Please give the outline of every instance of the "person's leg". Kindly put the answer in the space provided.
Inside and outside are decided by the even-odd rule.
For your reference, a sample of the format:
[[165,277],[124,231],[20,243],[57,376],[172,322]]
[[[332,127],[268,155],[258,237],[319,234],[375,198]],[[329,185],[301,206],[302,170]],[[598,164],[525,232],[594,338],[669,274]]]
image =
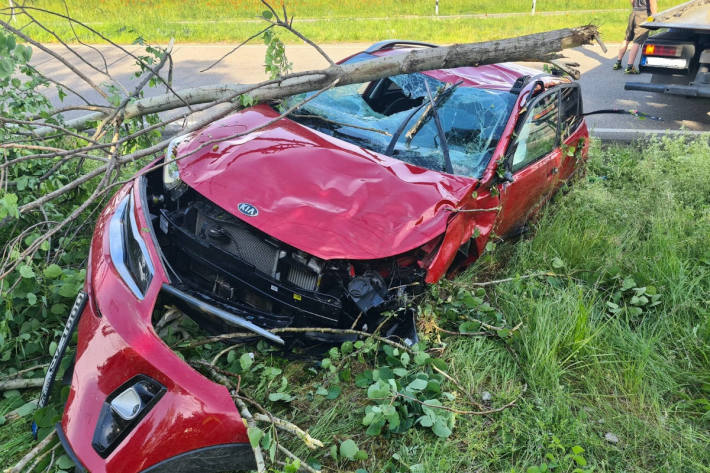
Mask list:
[[629,59],[628,64],[632,66],[635,64],[635,60],[639,50],[640,46],[640,44],[636,42],[632,43],[631,48],[629,54]]
[[633,10],[629,16],[627,27],[625,34],[625,39],[622,44],[619,50],[617,55],[617,59],[613,66],[613,70],[617,70],[621,69],[621,62],[626,52],[629,43],[633,40],[634,36],[633,32],[634,28],[634,16]]
[[621,45],[617,55],[617,62],[621,62],[627,50],[629,43],[629,41],[625,40]]

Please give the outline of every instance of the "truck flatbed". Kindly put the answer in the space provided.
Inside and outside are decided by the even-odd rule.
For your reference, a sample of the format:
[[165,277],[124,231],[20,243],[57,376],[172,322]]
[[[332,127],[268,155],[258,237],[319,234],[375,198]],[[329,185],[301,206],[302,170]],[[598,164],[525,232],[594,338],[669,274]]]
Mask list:
[[659,13],[652,17],[652,21],[645,22],[641,26],[652,30],[656,30],[662,28],[693,30],[700,32],[710,32],[710,0],[692,0],[685,3]]

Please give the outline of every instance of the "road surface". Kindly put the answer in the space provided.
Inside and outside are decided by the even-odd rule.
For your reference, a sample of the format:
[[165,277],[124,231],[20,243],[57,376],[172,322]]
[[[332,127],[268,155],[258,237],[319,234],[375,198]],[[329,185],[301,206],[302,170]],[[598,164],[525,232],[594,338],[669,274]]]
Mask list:
[[[631,140],[642,136],[648,132],[681,132],[693,134],[710,131],[710,99],[693,99],[643,92],[623,90],[626,80],[649,81],[650,75],[630,76],[611,69],[618,45],[611,45],[605,54],[595,44],[564,52],[569,59],[580,64],[582,89],[585,111],[613,108],[636,109],[651,115],[662,117],[665,121],[641,120],[625,115],[597,115],[588,117],[588,122],[595,135],[605,139]],[[174,47],[173,56],[175,67],[173,73],[173,86],[176,90],[210,84],[235,82],[252,83],[265,79],[263,64],[265,49],[264,45],[247,45],[205,72],[201,72],[232,49],[234,45],[220,44],[179,44]],[[107,82],[110,78],[96,70],[109,70],[112,77],[127,85],[134,82],[135,61],[110,46],[78,46],[79,55],[74,55],[59,45],[52,45],[51,49],[61,54],[98,83]],[[68,83],[72,89],[94,103],[101,103],[99,95],[61,64],[46,53],[40,52],[33,57],[32,64],[45,74],[55,80]],[[328,64],[312,47],[304,45],[287,45],[287,54],[296,71],[322,68]],[[323,48],[329,56],[337,60],[367,48],[367,43],[325,44]],[[147,95],[164,94],[164,86],[147,90]],[[77,97],[70,94],[63,105],[81,103]],[[141,47],[134,45],[124,47],[135,54],[141,54]],[[59,103],[55,93],[51,93],[52,101]]]

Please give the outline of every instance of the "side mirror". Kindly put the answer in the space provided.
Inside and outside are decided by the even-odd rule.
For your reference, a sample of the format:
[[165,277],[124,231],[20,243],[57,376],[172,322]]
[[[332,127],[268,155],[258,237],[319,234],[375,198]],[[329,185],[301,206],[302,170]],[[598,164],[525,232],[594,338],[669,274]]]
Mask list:
[[503,174],[502,179],[503,182],[512,183],[514,182],[514,177],[511,171],[507,171]]

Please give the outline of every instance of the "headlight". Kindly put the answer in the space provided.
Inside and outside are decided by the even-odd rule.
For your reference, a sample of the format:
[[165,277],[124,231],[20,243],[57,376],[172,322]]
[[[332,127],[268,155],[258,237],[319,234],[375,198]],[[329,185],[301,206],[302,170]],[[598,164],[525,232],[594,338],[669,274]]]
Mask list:
[[166,190],[172,193],[185,184],[180,180],[178,164],[176,160],[177,156],[177,149],[181,143],[191,138],[191,134],[175,137],[169,144],[165,154],[163,172],[163,183]]
[[109,229],[110,254],[114,266],[123,280],[137,298],[142,299],[152,280],[154,269],[144,241],[140,233],[136,220],[132,194],[128,194],[120,203],[110,221]]

